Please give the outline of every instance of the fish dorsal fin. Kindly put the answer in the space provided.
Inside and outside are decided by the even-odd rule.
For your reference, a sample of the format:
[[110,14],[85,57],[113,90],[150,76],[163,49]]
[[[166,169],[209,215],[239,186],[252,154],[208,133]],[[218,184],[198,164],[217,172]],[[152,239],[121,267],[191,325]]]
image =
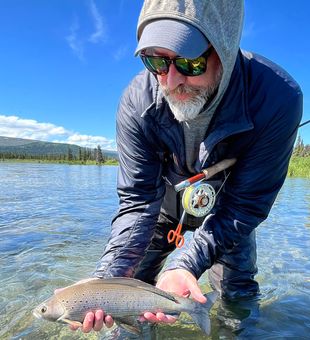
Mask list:
[[176,296],[173,295],[153,286],[150,284],[143,282],[143,281],[132,278],[122,277],[114,277],[110,278],[102,278],[104,279],[97,278],[91,279],[87,281],[87,284],[107,284],[120,285],[124,285],[136,288],[141,288],[152,293],[166,298],[176,303],[179,303]]

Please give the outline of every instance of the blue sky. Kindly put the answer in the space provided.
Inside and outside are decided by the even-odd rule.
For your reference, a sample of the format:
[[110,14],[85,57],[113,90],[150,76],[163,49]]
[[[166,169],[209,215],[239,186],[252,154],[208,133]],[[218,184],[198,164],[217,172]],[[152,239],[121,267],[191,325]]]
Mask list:
[[[84,146],[95,146],[99,144],[106,149],[115,149],[115,116],[119,99],[121,94],[133,76],[143,68],[141,61],[133,56],[136,45],[136,23],[143,0],[0,0],[0,135],[6,136],[53,141],[69,142]],[[309,0],[245,0],[245,23],[241,44],[242,48],[259,53],[279,64],[289,72],[300,84],[304,93],[304,114],[303,121],[310,119],[310,27],[309,22],[310,4]],[[300,133],[305,143],[310,144],[310,124],[300,129]]]

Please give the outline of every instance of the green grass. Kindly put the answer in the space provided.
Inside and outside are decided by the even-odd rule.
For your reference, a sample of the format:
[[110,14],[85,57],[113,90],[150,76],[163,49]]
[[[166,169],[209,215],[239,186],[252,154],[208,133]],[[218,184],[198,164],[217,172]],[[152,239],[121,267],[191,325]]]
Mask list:
[[290,161],[287,177],[299,177],[310,178],[310,156],[306,157],[301,157],[293,156]]

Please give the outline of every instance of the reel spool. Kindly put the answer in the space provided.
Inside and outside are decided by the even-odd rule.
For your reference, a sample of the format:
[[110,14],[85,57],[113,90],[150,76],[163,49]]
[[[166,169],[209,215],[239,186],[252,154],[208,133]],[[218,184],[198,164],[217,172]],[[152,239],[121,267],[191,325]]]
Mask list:
[[185,189],[183,195],[182,200],[182,204],[185,211],[189,214],[196,217],[201,217],[205,216],[210,212],[213,207],[215,203],[216,193],[214,189],[210,184],[198,182],[197,184],[191,185]]

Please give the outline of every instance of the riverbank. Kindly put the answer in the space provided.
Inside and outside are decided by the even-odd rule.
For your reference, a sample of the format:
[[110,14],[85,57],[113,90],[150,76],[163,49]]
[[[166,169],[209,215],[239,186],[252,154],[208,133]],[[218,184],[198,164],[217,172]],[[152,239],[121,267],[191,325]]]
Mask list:
[[[108,159],[103,163],[96,163],[96,161],[86,160],[88,161],[82,161],[74,160],[70,161],[62,160],[48,160],[26,159],[1,159],[0,161],[5,162],[29,163],[55,164],[59,164],[82,165],[119,165],[118,161],[114,159]],[[310,178],[310,157],[295,157],[297,156],[291,158],[290,162],[287,177],[293,177]]]
[[118,161],[114,159],[108,159],[103,162],[104,163],[99,163],[95,161],[90,160],[84,161],[74,160],[70,161],[64,160],[54,160],[24,159],[0,159],[0,162],[24,163],[34,163],[39,164],[37,163],[48,164],[59,164],[80,165],[118,165]]
[[310,156],[306,157],[301,157],[293,156],[290,161],[288,172],[288,177],[293,177],[310,178]]

